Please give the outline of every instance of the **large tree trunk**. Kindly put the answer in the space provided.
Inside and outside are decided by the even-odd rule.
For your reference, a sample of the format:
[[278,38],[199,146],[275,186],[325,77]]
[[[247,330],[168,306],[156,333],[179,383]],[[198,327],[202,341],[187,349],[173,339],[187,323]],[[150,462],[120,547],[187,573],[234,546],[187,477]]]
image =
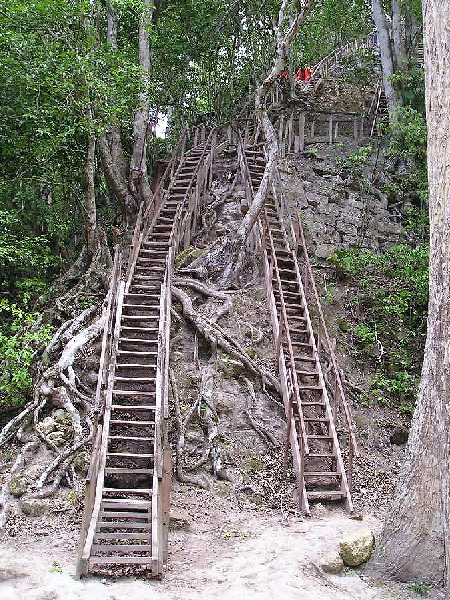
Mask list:
[[142,71],[142,79],[143,89],[139,96],[139,105],[136,111],[134,120],[133,135],[134,142],[132,155],[130,163],[129,185],[135,197],[137,197],[148,205],[152,198],[152,193],[148,181],[146,152],[150,128],[149,71],[150,73],[150,54],[149,29],[152,24],[153,4],[152,0],[142,0],[143,5],[139,31],[139,59]]
[[392,38],[396,69],[401,70],[405,69],[407,65],[407,59],[405,43],[404,28],[401,10],[401,0],[391,0],[392,8]]
[[407,450],[407,459],[401,474],[394,504],[386,519],[381,538],[374,558],[375,568],[403,581],[415,580],[450,586],[450,538],[449,534],[450,468],[450,354],[449,345],[450,317],[450,140],[448,134],[450,127],[450,47],[449,43],[450,13],[447,0],[424,0],[423,7],[424,20],[426,93],[428,133],[428,161],[430,228],[430,291],[428,329],[421,383]]
[[390,36],[388,22],[380,0],[372,0],[372,16],[378,32],[379,45],[380,49],[380,55],[382,68],[384,89],[389,111],[391,123],[395,117],[399,104],[399,100],[398,95],[390,79],[394,72],[394,64]]

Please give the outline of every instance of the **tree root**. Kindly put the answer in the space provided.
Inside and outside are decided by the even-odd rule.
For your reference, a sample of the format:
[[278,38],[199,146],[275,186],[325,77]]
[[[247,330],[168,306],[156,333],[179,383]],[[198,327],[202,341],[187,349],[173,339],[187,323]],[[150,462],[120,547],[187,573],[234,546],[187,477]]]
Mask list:
[[251,412],[254,408],[257,401],[256,396],[252,382],[246,377],[242,377],[242,378],[246,385],[250,395],[251,401],[251,406],[244,411],[244,413],[255,431],[267,445],[279,448],[281,444],[262,424],[256,421]]
[[209,485],[204,479],[188,475],[184,472],[183,465],[183,457],[186,433],[187,428],[192,417],[195,413],[197,409],[200,396],[194,404],[189,410],[187,414],[183,419],[180,405],[178,389],[172,368],[169,371],[170,382],[172,390],[172,396],[174,401],[175,413],[178,435],[178,440],[176,446],[176,472],[177,478],[180,482],[200,487],[203,489],[209,489]]
[[222,317],[230,311],[233,306],[233,302],[229,295],[222,291],[215,290],[196,280],[190,279],[175,278],[172,283],[176,286],[189,287],[206,296],[216,298],[224,301],[224,305],[211,320],[211,322],[216,323]]
[[277,379],[254,361],[249,356],[237,341],[227,333],[218,325],[198,314],[194,309],[191,300],[187,294],[175,286],[172,286],[172,293],[182,304],[184,316],[189,320],[203,337],[210,343],[213,348],[220,346],[229,355],[243,363],[246,368],[252,373],[261,377],[263,382],[263,386],[266,385],[275,391],[280,394],[280,385]]

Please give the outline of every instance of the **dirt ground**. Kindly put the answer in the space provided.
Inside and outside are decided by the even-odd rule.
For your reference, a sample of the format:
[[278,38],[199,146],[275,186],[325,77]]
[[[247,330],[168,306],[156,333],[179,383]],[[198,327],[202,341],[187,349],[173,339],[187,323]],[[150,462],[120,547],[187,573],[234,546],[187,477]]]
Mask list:
[[[341,575],[326,575],[317,565],[321,555],[336,548],[343,533],[364,523],[379,533],[381,521],[367,514],[361,522],[352,520],[340,509],[316,505],[312,517],[307,519],[260,507],[238,504],[235,498],[221,498],[216,490],[207,491],[193,489],[181,484],[175,484],[173,494],[174,510],[188,515],[185,521],[177,521],[180,528],[170,531],[169,561],[164,580],[156,581],[130,577],[116,580],[93,577],[79,581],[74,580],[77,534],[76,526],[65,528],[61,519],[60,529],[52,533],[40,528],[38,519],[29,520],[30,529],[14,537],[4,536],[0,541],[0,599],[7,600],[124,600],[131,596],[136,600],[283,600],[402,600],[419,597],[407,586],[387,585],[383,582],[369,581],[361,570],[349,569]],[[436,599],[445,597],[438,594],[428,597]]]

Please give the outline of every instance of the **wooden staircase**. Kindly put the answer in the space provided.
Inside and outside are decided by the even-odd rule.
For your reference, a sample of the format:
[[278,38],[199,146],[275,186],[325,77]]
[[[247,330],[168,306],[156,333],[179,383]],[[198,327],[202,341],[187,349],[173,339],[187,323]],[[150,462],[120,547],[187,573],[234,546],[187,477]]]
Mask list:
[[[260,222],[261,246],[265,268],[269,307],[271,311],[275,337],[277,341],[276,361],[279,368],[287,419],[287,438],[292,450],[301,510],[309,514],[309,500],[343,500],[347,509],[353,511],[350,489],[336,429],[334,414],[327,389],[318,352],[316,336],[313,330],[302,278],[296,254],[285,228],[283,216],[290,222],[289,214],[282,215],[274,191],[266,200],[265,210]],[[252,190],[256,190],[260,185],[266,162],[263,147],[245,148],[245,166],[251,181]]]
[[193,207],[191,201],[199,170],[207,153],[207,146],[203,144],[185,153],[181,159],[160,207],[156,212],[148,231],[141,234],[137,246],[132,248],[127,282],[121,281],[118,287],[114,331],[100,443],[93,453],[92,462],[97,473],[92,503],[86,502],[81,541],[81,550],[77,568],[77,577],[93,572],[130,569],[147,571],[154,577],[160,577],[167,551],[171,462],[171,453],[167,438],[168,404],[168,358],[170,327],[170,285],[174,255],[180,243],[183,231],[189,230]]

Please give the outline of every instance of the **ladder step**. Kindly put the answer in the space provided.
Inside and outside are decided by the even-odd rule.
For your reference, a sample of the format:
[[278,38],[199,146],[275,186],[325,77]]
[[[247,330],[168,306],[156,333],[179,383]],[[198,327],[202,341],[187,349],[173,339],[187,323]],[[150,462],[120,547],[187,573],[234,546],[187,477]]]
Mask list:
[[135,517],[147,520],[151,518],[151,512],[147,509],[141,512],[130,511],[126,511],[106,510],[102,509],[100,514],[102,518],[122,518]]
[[97,540],[111,540],[115,539],[120,540],[132,540],[136,539],[149,540],[151,534],[149,530],[148,533],[141,533],[135,532],[137,533],[125,532],[102,532],[96,533],[94,539]]
[[[154,426],[156,422],[152,421],[137,421],[110,419],[110,425],[114,425],[137,426],[141,427],[142,426]],[[126,437],[122,438],[121,436],[109,436],[109,439],[127,439]],[[137,438],[145,441],[152,441],[153,438],[144,437],[142,438]]]
[[118,565],[123,564],[139,564],[143,565],[147,564],[150,566],[152,561],[151,556],[145,557],[136,556],[134,557],[120,556],[116,556],[112,556],[98,557],[99,556],[89,557],[89,565],[109,565],[114,564]]
[[152,504],[151,500],[134,499],[126,498],[106,498],[101,500],[101,508],[116,508],[126,510],[133,508],[145,510],[150,509]]
[[308,440],[310,439],[327,440],[332,441],[333,439],[333,437],[332,436],[320,435],[311,435],[307,434],[307,438]]
[[130,411],[155,411],[156,407],[155,406],[143,405],[112,405],[111,408],[113,410]]
[[114,493],[119,494],[117,493],[138,494],[151,494],[153,490],[149,489],[129,488],[114,488],[104,487],[103,489],[103,493]]
[[145,392],[136,390],[113,390],[112,393],[117,396],[135,396],[152,397],[156,395],[156,392],[146,391]]
[[126,368],[137,369],[145,369],[152,368],[152,369],[156,368],[156,365],[152,365],[135,363],[122,363],[118,364],[117,362],[116,366],[116,369],[122,369]]
[[107,452],[107,456],[109,457],[122,458],[134,458],[138,459],[153,458],[154,455],[149,453],[143,453],[141,454],[125,452]]
[[314,422],[325,423],[329,423],[330,421],[330,419],[326,418],[319,418],[315,417],[313,418],[304,418],[302,419],[306,422]]
[[320,453],[316,454],[310,454],[306,457],[309,459],[314,458],[331,458],[336,459],[336,457],[334,454],[326,453]]
[[[109,552],[111,551],[127,553],[130,552],[151,552],[152,546],[148,544],[92,544],[92,552]],[[94,560],[98,557],[93,556]]]
[[146,383],[155,381],[155,378],[142,378],[144,377],[134,378],[120,377],[116,376],[115,379],[116,382],[128,382],[128,381],[132,383]]
[[144,356],[154,356],[156,357],[158,353],[154,351],[138,351],[120,350],[120,349],[116,352],[120,355],[133,356],[133,355]]
[[[124,468],[106,467],[104,472],[108,475],[119,474],[153,474],[153,469],[130,469]],[[138,438],[133,438],[136,439],[140,439]],[[110,438],[108,439],[111,439],[111,435]]]
[[327,491],[307,491],[307,498],[312,500],[315,499],[340,499],[345,497],[345,494],[340,491]]
[[337,472],[312,472],[304,471],[304,476],[307,477],[317,477],[321,476],[326,477],[341,477],[341,474]]
[[323,390],[322,386],[307,386],[299,384],[299,390],[319,391],[323,391]]

